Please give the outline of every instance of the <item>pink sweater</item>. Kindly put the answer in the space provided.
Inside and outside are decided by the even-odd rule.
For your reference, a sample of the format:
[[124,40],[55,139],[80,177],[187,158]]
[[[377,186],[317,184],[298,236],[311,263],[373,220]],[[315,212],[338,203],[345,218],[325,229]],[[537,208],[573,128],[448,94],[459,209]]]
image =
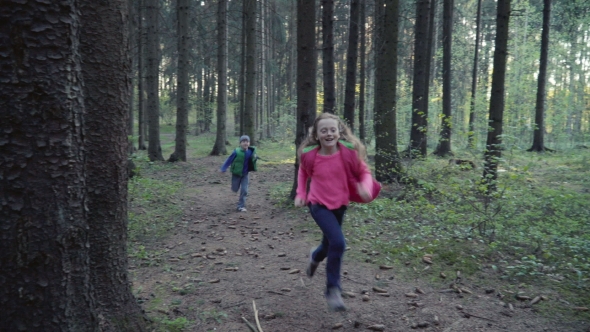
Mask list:
[[[337,153],[327,156],[317,154],[314,163],[312,172],[308,171],[301,163],[298,173],[298,185],[296,195],[307,202],[324,205],[331,210],[349,204],[349,189],[348,187],[347,174],[340,150]],[[373,185],[371,173],[367,165],[363,162],[359,162],[357,171],[361,174],[360,179],[360,184],[371,194]],[[310,173],[312,173],[312,181],[310,183],[309,193],[306,193],[307,189],[307,183]],[[357,188],[351,188],[356,192]]]

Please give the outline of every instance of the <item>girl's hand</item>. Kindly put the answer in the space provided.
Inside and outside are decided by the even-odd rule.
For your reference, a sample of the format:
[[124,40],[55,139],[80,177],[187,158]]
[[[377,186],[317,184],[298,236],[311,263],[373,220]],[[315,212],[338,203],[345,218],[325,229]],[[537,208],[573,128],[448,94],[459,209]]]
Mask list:
[[298,207],[304,207],[305,205],[305,200],[301,198],[297,197],[296,197],[294,201],[295,206]]
[[372,198],[372,196],[365,188],[361,183],[357,183],[357,192],[364,202],[370,202]]

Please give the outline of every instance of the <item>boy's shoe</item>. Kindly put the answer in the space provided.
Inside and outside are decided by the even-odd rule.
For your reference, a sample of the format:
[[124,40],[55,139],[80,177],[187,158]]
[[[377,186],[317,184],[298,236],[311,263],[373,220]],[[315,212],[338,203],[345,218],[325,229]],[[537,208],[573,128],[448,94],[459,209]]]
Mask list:
[[312,255],[316,248],[312,248],[310,251],[309,257],[309,261],[306,270],[306,274],[309,278],[313,277],[314,274],[316,270],[319,265],[319,262],[315,262],[312,257]]
[[331,311],[335,312],[339,312],[346,311],[347,309],[344,304],[341,295],[341,291],[337,287],[333,287],[333,288],[328,289],[326,296],[327,303],[330,310]]
[[236,209],[240,212],[247,212],[247,209],[244,207],[239,207]]

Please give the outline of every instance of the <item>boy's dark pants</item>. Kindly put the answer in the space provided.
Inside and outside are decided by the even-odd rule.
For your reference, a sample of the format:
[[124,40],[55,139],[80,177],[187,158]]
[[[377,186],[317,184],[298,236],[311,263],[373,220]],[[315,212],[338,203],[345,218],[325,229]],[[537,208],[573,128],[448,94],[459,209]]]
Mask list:
[[313,218],[324,234],[320,245],[312,254],[312,259],[316,262],[321,262],[327,257],[326,271],[327,279],[327,290],[334,287],[341,289],[340,282],[340,274],[343,254],[346,248],[345,239],[342,230],[342,223],[347,207],[343,206],[334,210],[330,210],[322,204],[309,204],[310,212]]

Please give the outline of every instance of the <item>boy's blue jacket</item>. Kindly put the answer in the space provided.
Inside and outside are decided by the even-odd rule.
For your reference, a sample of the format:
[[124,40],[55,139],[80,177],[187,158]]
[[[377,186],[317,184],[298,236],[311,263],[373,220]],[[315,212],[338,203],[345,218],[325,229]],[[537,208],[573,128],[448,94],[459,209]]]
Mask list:
[[258,158],[256,154],[256,147],[251,146],[245,151],[238,147],[232,153],[226,160],[221,167],[221,171],[224,172],[231,166],[230,170],[233,175],[242,176],[246,174],[251,171],[257,171],[257,164],[256,162]]

